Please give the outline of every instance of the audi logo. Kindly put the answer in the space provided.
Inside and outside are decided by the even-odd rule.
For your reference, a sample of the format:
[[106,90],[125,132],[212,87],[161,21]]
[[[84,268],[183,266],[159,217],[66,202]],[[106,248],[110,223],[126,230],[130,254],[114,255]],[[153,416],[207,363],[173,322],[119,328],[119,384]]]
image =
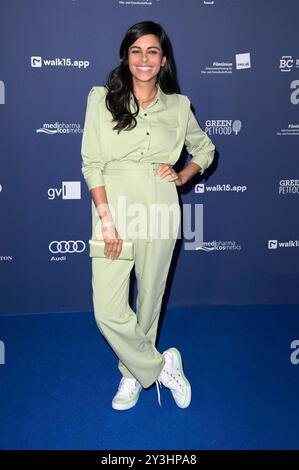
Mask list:
[[81,240],[73,241],[75,240],[71,240],[67,241],[52,241],[49,245],[49,250],[53,253],[80,253],[84,251],[86,247],[86,244]]

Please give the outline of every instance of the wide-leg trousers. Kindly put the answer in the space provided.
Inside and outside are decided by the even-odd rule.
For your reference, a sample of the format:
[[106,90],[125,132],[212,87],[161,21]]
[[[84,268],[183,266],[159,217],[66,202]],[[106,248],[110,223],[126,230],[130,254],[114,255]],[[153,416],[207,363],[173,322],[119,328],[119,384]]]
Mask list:
[[[118,368],[124,377],[136,378],[143,387],[147,388],[156,381],[165,363],[164,356],[155,347],[158,326],[162,301],[176,240],[180,231],[181,219],[177,188],[174,182],[169,181],[169,177],[161,179],[157,172],[160,164],[154,163],[127,161],[112,161],[105,166],[103,173],[108,202],[114,218],[115,225],[122,239],[132,239],[135,246],[135,260],[101,258],[92,258],[92,284],[94,313],[97,326],[119,359]],[[134,266],[137,285],[136,312],[129,305],[130,272]],[[99,238],[101,223],[96,209],[92,200],[92,238]]]

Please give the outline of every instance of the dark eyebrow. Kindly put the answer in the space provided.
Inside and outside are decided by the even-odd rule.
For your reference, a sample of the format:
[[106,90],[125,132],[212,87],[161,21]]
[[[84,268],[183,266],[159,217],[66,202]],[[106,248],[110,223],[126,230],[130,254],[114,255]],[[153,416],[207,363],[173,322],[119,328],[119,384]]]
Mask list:
[[[150,46],[146,49],[154,48],[160,50],[160,48],[156,46]],[[136,48],[141,49],[141,47],[139,46],[130,46],[129,49]]]

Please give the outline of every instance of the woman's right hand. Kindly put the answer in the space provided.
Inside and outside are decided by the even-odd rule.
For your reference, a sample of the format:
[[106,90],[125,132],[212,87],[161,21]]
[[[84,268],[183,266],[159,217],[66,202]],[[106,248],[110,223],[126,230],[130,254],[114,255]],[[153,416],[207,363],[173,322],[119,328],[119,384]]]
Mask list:
[[111,222],[106,223],[104,222],[102,226],[102,232],[105,243],[105,247],[104,252],[105,256],[112,259],[116,259],[119,255],[121,253],[122,247],[122,239],[121,239],[113,222],[109,221]]

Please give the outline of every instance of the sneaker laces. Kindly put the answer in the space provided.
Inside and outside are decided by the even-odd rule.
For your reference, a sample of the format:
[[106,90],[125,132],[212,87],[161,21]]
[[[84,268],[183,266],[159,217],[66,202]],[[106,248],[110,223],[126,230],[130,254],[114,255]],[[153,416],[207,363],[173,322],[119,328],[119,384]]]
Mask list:
[[137,384],[138,384],[137,380],[133,378],[129,378],[123,377],[121,380],[118,388],[118,392],[126,394],[130,394],[132,392],[137,388]]
[[162,407],[161,400],[160,392],[159,387],[159,385],[161,389],[162,387],[161,382],[158,378],[155,382],[156,382],[156,385],[158,397],[158,402],[160,406],[161,407]]
[[[173,390],[176,390],[177,392],[177,380],[172,376],[164,380],[163,384],[167,387]],[[161,401],[161,397],[159,387],[162,388],[162,384],[160,380],[158,379],[154,382],[156,382],[157,393],[158,397],[158,402],[160,406],[161,408],[162,406]],[[171,386],[173,384],[176,386]]]
[[167,375],[163,377],[163,385],[167,387],[172,390],[182,392],[181,389],[181,385],[180,383],[175,376],[171,374],[167,374]]
[[[181,385],[179,381],[174,375],[169,373],[166,367],[166,370],[163,368],[158,379],[157,378],[156,383],[158,398],[158,402],[161,407],[162,407],[159,387],[162,388],[162,384],[168,388],[175,391],[176,392],[183,393]],[[170,358],[169,357],[168,353],[167,352],[164,354],[165,358],[165,365],[167,364]],[[179,370],[178,367],[177,370]]]
[[[157,392],[158,398],[158,402],[160,406],[161,407],[162,407],[161,400],[160,390],[159,387],[162,388],[162,381],[160,379],[161,376],[164,372],[164,368],[166,364],[167,361],[168,363],[168,354],[166,353],[164,354],[165,362],[164,366],[160,374],[158,379],[155,381],[156,385]],[[167,356],[167,360],[166,358]]]

